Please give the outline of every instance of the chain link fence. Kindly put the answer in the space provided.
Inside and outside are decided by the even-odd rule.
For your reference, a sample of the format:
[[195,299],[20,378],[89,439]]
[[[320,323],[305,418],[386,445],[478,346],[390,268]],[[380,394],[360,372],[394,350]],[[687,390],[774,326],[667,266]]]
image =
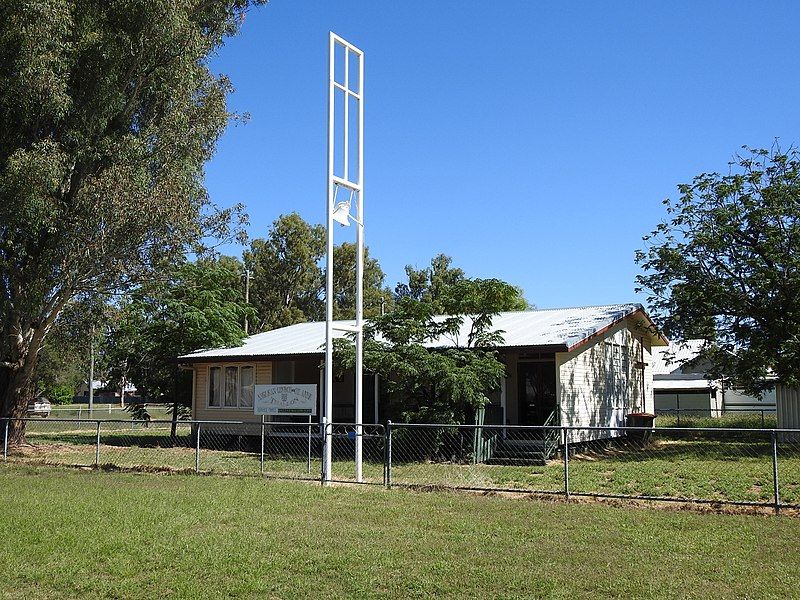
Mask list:
[[79,404],[51,405],[49,417],[63,419],[117,420],[128,420],[132,419],[131,407],[144,407],[152,419],[159,420],[167,420],[171,419],[172,404],[134,402],[128,403],[127,407],[123,407],[118,404],[103,403],[97,402],[92,409],[85,403]]
[[657,427],[743,428],[774,428],[778,427],[776,407],[773,405],[760,408],[750,408],[730,407],[722,409],[678,408],[656,408],[654,412],[658,417]]
[[789,507],[800,508],[800,430],[714,428],[546,427],[392,424],[389,428],[391,452],[389,484],[410,487],[468,489],[633,499]]
[[[377,424],[333,423],[326,425],[326,431],[331,436],[332,454],[331,481],[343,483],[385,484],[386,446],[385,426]],[[360,437],[362,441],[362,479],[358,482],[354,461],[356,440]]]
[[[235,421],[100,420],[47,418],[41,419],[4,420],[3,458],[7,461],[37,464],[129,469],[147,471],[188,472],[212,474],[266,476],[278,478],[319,479],[322,438],[318,424],[300,423],[259,423]],[[25,444],[9,444],[9,428],[24,421]]]
[[[355,483],[354,453],[359,436],[363,447],[363,483],[429,489],[439,488],[672,501],[800,508],[800,430],[679,427],[638,428],[628,427],[537,427],[490,425],[400,424],[377,425],[298,423],[279,422],[50,419],[1,420],[4,462],[15,463],[267,477],[275,478],[321,480],[325,434],[330,435],[333,460],[330,478],[334,482]],[[25,443],[10,444],[9,432],[24,423]]]

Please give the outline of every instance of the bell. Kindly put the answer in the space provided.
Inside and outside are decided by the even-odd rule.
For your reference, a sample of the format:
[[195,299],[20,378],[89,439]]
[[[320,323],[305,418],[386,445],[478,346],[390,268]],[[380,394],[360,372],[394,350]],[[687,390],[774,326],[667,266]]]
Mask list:
[[344,226],[350,226],[350,210],[351,202],[349,198],[348,200],[338,202],[335,207],[332,214],[332,219]]

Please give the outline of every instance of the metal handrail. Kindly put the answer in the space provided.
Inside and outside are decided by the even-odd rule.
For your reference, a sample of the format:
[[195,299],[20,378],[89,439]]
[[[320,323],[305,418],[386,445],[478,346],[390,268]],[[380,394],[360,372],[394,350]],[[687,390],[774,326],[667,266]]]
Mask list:
[[549,428],[545,430],[544,439],[544,459],[547,460],[554,454],[559,445],[562,429],[557,427],[559,419],[559,409],[552,411],[542,426]]

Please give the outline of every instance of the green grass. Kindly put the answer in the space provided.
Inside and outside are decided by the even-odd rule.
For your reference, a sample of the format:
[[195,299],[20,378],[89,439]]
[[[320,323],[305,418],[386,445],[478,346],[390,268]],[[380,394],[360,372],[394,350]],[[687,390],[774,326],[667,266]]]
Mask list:
[[[118,404],[102,404],[96,403],[92,412],[90,413],[88,408],[88,404],[83,403],[81,404],[53,405],[51,410],[50,419],[78,419],[111,420],[131,420],[132,416],[131,413],[124,409]],[[148,411],[152,419],[171,419],[171,414],[169,413],[170,405],[157,404],[147,404]]]
[[588,504],[547,503],[518,499],[349,487],[325,489],[313,484],[263,481],[259,479],[118,473],[1,465],[0,535],[4,541],[0,559],[0,597],[9,599],[92,598],[468,597],[616,598],[789,598],[800,589],[800,555],[797,551],[800,520],[784,517],[704,514]]
[[[771,447],[766,439],[745,440],[741,436],[722,439],[694,436],[675,439],[661,437],[645,448],[616,446],[576,455],[570,459],[570,488],[572,492],[655,496],[684,499],[695,498],[718,501],[770,503],[773,499]],[[395,458],[392,471],[393,482],[400,485],[552,491],[563,491],[563,463],[557,459],[546,465],[479,465],[424,461],[404,462]],[[123,425],[112,431],[102,429],[100,464],[126,468],[192,470],[195,466],[195,450],[189,435],[179,435],[177,448],[172,446],[166,429],[133,429]],[[95,434],[92,426],[82,430],[58,431],[29,429],[28,439],[35,447],[21,454],[12,452],[10,461],[92,466],[95,458]],[[214,448],[202,447],[200,466],[202,472],[256,476],[260,473],[259,453],[225,446],[220,438],[209,437],[206,441]],[[267,448],[264,472],[275,477],[316,478],[320,472],[318,449],[314,446],[310,471],[307,466],[305,437],[294,440],[294,455]],[[779,475],[781,501],[800,505],[800,443],[780,445]],[[378,448],[364,466],[367,481],[383,483],[381,452]],[[336,479],[353,480],[353,462],[342,453],[334,464],[334,475]],[[180,434],[189,430],[184,424]]]
[[678,427],[685,428],[723,428],[752,429],[777,428],[777,417],[774,412],[756,413],[732,412],[720,416],[712,417],[704,417],[688,413],[680,416],[669,414],[658,415],[655,420],[655,426],[662,428]]

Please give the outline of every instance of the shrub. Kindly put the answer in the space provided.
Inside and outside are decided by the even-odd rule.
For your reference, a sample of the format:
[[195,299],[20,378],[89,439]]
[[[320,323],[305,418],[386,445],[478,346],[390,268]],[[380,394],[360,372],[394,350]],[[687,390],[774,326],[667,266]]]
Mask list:
[[142,421],[149,422],[151,419],[151,415],[149,414],[148,407],[146,403],[131,403],[133,404],[128,404],[125,408],[126,411],[131,414],[132,420],[137,421]]
[[74,391],[71,386],[63,385],[55,385],[45,390],[45,395],[53,405],[63,405],[72,403],[74,396]]

